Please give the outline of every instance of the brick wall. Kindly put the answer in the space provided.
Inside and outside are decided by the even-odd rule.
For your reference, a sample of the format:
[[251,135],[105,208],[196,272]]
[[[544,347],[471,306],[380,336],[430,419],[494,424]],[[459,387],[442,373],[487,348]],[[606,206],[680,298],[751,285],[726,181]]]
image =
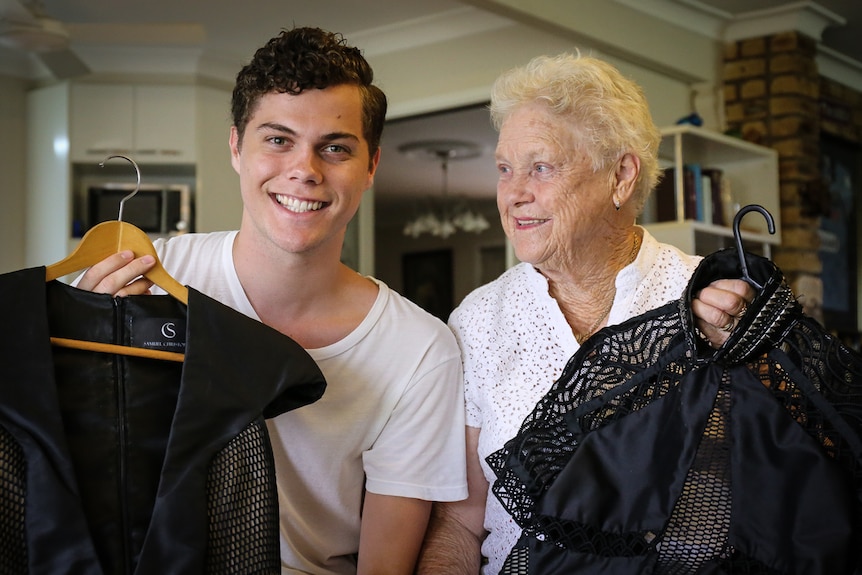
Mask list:
[[780,202],[782,230],[782,242],[773,251],[773,260],[783,271],[808,314],[822,321],[822,265],[818,254],[820,217],[824,212],[826,199],[819,172],[819,142],[822,125],[820,110],[821,82],[815,61],[816,41],[795,31],[759,38],[743,40],[726,45],[724,57],[724,91],[727,131],[743,138],[776,149],[779,155]]

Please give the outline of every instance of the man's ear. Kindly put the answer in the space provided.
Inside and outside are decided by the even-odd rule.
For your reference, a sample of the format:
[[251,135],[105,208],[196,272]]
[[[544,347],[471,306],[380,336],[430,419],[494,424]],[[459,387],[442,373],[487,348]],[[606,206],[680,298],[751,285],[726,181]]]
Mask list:
[[241,145],[238,132],[236,126],[231,126],[229,137],[229,146],[231,158],[231,163],[236,172],[239,173],[240,149]]
[[375,174],[380,161],[381,155],[381,149],[379,146],[376,151],[373,155],[370,160],[370,164],[369,169],[371,177]]
[[625,205],[634,194],[640,171],[640,159],[632,153],[626,153],[617,162],[613,176],[613,200],[615,205]]
[[369,164],[369,170],[367,187],[370,188],[373,184],[374,180],[374,176],[379,165],[381,154],[381,149],[379,146],[374,154],[370,159]]

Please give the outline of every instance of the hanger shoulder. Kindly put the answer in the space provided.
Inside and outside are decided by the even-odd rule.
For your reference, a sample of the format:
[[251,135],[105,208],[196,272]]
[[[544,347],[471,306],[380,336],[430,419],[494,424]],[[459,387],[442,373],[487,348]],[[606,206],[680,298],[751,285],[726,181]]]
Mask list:
[[188,288],[180,283],[166,272],[157,259],[157,265],[144,275],[155,284],[163,289],[169,294],[179,301],[184,304],[188,304]]
[[72,253],[62,260],[46,267],[46,281],[50,281],[81,270],[95,264],[116,252],[119,244],[121,222],[115,221],[109,221],[98,225],[89,230]]
[[184,304],[188,304],[188,289],[171,276],[163,267],[150,238],[141,230],[134,225],[123,222],[116,222],[122,225],[117,251],[129,249],[138,257],[148,254],[154,256],[156,263],[153,268],[144,275],[156,285],[162,288],[169,294]]
[[132,224],[121,221],[106,221],[95,226],[86,233],[77,247],[71,254],[62,260],[46,267],[46,281],[50,281],[94,265],[112,254],[125,250],[131,250],[138,257],[149,254],[156,258],[156,265],[144,276],[186,305],[188,301],[188,289],[174,279],[163,267],[149,237],[141,230]]

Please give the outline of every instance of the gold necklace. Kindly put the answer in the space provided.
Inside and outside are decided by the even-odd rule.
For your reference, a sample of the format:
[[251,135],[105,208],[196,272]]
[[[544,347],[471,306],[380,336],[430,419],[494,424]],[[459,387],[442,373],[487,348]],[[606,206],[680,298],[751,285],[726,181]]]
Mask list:
[[579,344],[581,344],[590,336],[596,331],[600,324],[608,315],[613,305],[614,298],[612,296],[610,302],[602,314],[590,328],[586,332],[580,333],[574,333],[575,337]]
[[[597,320],[590,327],[587,331],[579,333],[574,333],[574,335],[579,344],[583,343],[588,338],[595,333],[599,326],[608,316],[612,308],[615,297],[615,289],[609,303]],[[639,236],[635,233],[633,247],[627,265],[631,264],[635,259],[639,250],[641,240]]]

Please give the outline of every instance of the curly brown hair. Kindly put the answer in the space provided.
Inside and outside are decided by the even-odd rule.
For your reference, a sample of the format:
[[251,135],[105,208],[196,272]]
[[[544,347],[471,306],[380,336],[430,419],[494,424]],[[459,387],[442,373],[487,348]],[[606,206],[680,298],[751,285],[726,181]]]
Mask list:
[[360,89],[363,115],[363,135],[368,143],[370,156],[379,149],[387,108],[387,99],[382,90],[373,84],[373,71],[359,49],[348,45],[342,35],[310,27],[299,27],[289,30],[285,29],[256,51],[251,61],[238,72],[232,96],[231,110],[233,123],[237,130],[240,143],[247,125],[261,97],[266,94],[274,92],[296,95],[308,89],[319,89],[346,84],[355,85]]

